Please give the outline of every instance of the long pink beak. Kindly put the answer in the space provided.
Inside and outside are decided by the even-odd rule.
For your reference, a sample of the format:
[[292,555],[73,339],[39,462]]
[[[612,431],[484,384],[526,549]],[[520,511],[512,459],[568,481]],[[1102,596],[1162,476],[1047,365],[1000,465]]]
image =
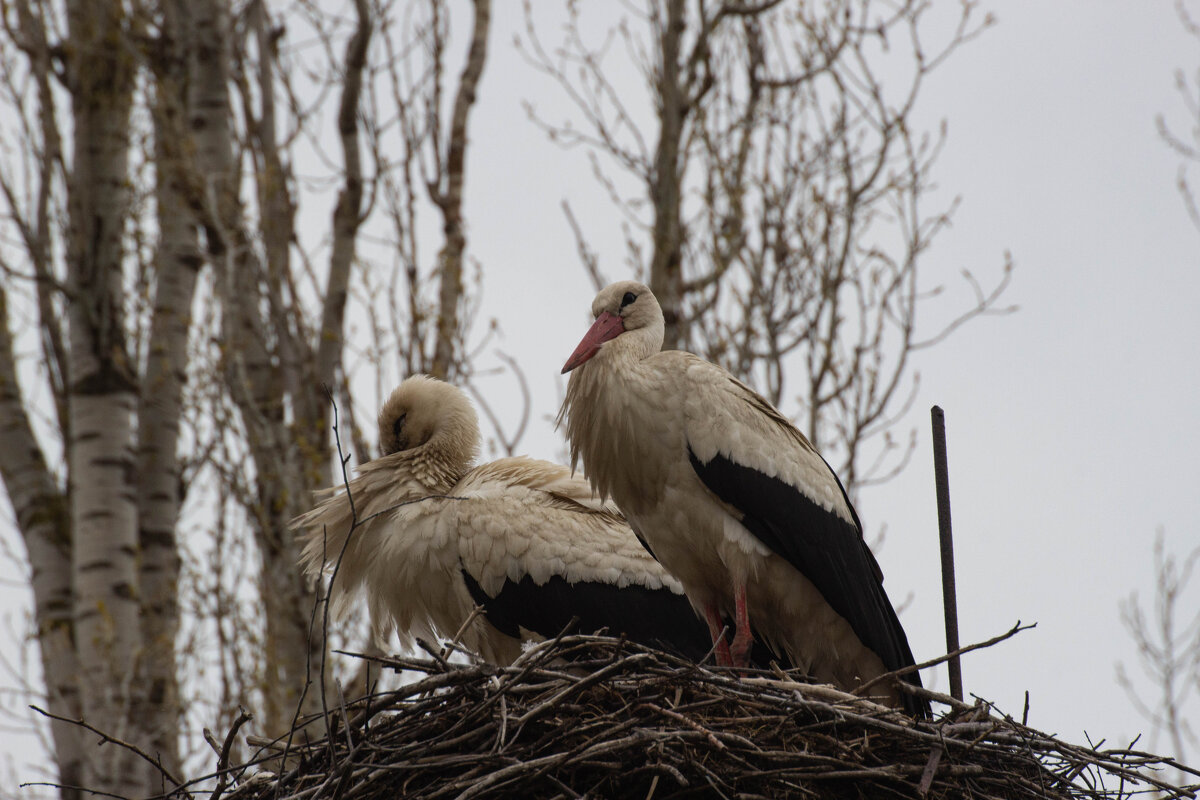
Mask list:
[[568,360],[562,369],[561,374],[569,372],[587,361],[595,355],[603,344],[624,332],[624,324],[621,317],[605,311],[598,316]]

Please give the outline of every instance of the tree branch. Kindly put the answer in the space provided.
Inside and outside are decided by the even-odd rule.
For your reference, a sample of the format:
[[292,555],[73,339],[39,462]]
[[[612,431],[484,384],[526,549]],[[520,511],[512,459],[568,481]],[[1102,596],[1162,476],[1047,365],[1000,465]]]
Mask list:
[[467,245],[462,216],[462,198],[465,179],[468,122],[470,110],[476,99],[477,87],[486,62],[491,6],[490,0],[474,0],[475,15],[471,43],[454,102],[448,142],[446,147],[445,170],[439,177],[440,187],[431,194],[442,213],[445,241],[439,259],[439,301],[436,344],[430,372],[435,377],[447,379],[458,369],[456,352],[460,334],[459,308],[463,297],[463,255]]
[[30,705],[31,709],[48,718],[80,727],[99,736],[101,740],[100,745],[110,742],[138,756],[153,767],[175,787],[182,785],[181,781],[161,764],[159,760],[148,754],[140,748],[93,726],[82,719],[72,719],[51,713],[35,705]]

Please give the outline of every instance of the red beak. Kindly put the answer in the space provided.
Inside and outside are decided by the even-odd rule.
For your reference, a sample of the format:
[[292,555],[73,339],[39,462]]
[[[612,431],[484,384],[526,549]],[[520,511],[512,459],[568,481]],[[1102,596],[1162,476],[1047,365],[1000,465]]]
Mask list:
[[624,324],[621,317],[605,311],[598,316],[562,369],[562,374],[569,372],[587,361],[595,355],[603,344],[624,332]]

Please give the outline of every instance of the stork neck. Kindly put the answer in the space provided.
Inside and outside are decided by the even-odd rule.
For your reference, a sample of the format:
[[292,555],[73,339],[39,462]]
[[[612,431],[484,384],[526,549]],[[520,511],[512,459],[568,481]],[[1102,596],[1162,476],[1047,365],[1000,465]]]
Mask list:
[[626,370],[659,352],[662,348],[664,340],[664,325],[660,316],[651,324],[625,332],[608,342],[595,359],[620,365],[619,369]]
[[449,447],[437,435],[424,444],[414,448],[384,456],[381,460],[391,461],[391,468],[396,472],[399,481],[410,483],[415,491],[430,493],[444,493],[450,490],[470,468],[469,459],[463,459],[460,449]]
[[594,490],[603,497],[611,497],[620,504],[628,493],[626,485],[637,470],[631,470],[631,421],[637,417],[639,406],[644,405],[646,392],[656,385],[654,370],[644,353],[644,343],[628,340],[629,334],[623,334],[610,342],[594,357],[572,373],[558,421],[566,420],[566,430],[570,445],[573,467],[581,463]]

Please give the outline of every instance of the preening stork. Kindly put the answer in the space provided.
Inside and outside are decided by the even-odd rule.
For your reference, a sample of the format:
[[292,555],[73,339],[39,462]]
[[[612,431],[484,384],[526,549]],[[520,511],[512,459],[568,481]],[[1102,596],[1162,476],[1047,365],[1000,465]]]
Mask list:
[[[744,666],[751,643],[751,625],[767,643],[813,677],[850,690],[879,675],[915,663],[905,634],[883,588],[881,570],[862,537],[862,526],[837,476],[801,432],[770,403],[721,368],[685,351],[661,351],[665,322],[659,303],[646,285],[628,280],[602,289],[591,307],[595,321],[562,370],[572,372],[558,422],[565,421],[573,465],[581,462],[599,496],[613,498],[649,551],[682,583],[697,612],[706,620],[721,662]],[[914,713],[928,714],[928,706],[892,685],[878,685],[870,692]],[[736,621],[731,645],[718,640],[725,616]],[[919,686],[915,671],[904,679]]]
[[[521,651],[522,641],[556,636],[577,616],[576,632],[591,633],[601,629],[698,660],[712,649],[706,627],[694,617],[681,585],[644,551],[614,505],[597,499],[586,482],[560,465],[519,456],[472,467],[479,445],[478,418],[461,390],[427,376],[412,376],[391,394],[378,417],[383,456],[361,466],[348,486],[323,490],[320,505],[293,520],[292,527],[303,531],[303,566],[314,576],[340,562],[332,589],[333,610],[341,612],[358,595],[365,594],[377,644],[394,629],[405,643],[418,636],[430,641],[460,634],[462,643],[493,663],[510,663]],[[483,614],[470,619],[477,603]]]

